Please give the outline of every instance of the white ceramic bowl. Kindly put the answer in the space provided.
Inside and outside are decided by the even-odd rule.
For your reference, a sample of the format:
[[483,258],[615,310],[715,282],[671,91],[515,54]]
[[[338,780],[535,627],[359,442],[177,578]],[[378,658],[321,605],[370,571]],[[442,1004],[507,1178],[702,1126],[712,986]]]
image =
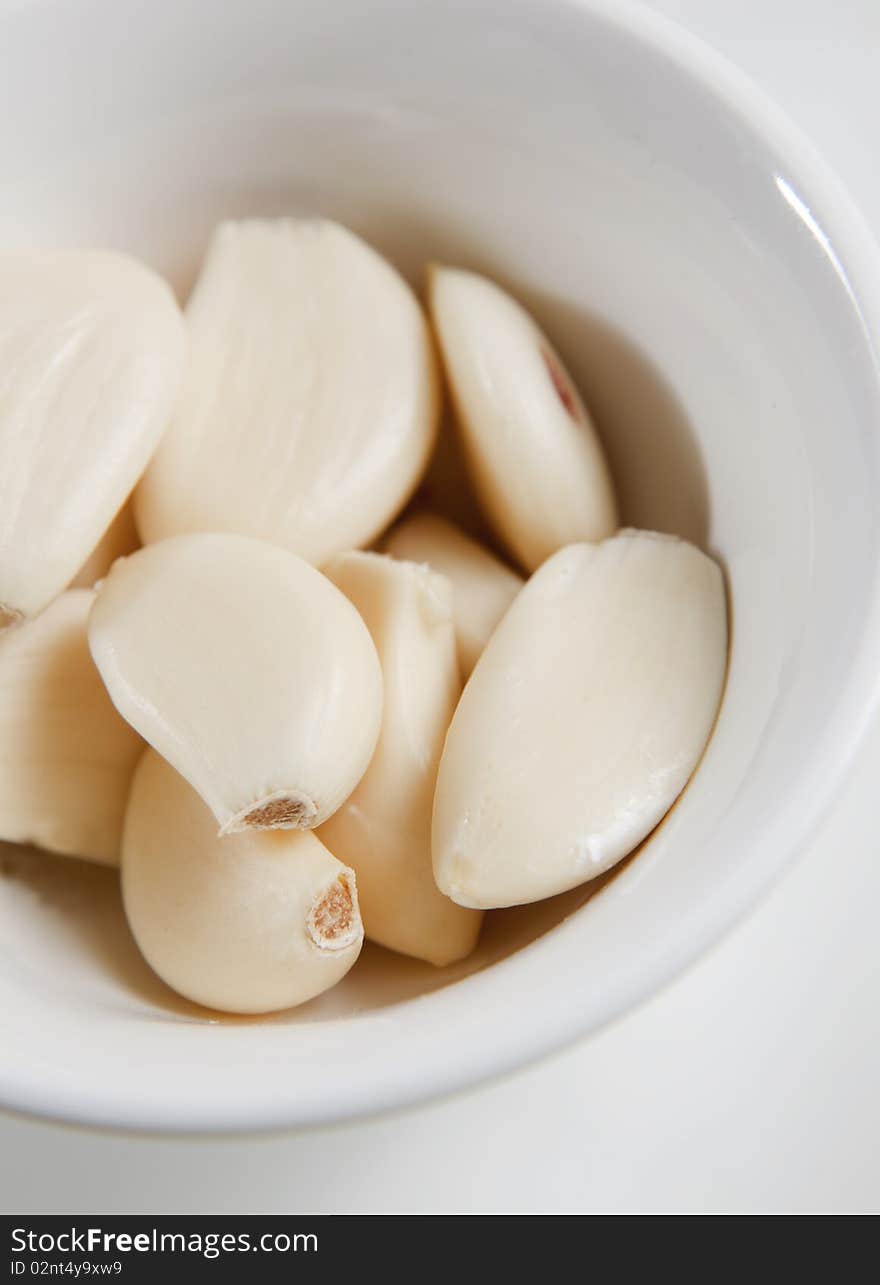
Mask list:
[[344,985],[317,1003],[271,1020],[220,1020],[173,998],[140,961],[124,930],[113,873],[8,850],[0,858],[0,1101],[10,1107],[66,1119],[153,1129],[232,1129],[329,1121],[417,1101],[513,1068],[589,1031],[651,993],[720,936],[800,851],[841,779],[877,698],[880,663],[880,386],[873,342],[880,331],[880,278],[871,240],[832,177],[776,112],[718,58],[652,15],[619,3],[563,3],[558,0],[223,0],[154,0],[148,5],[33,2],[5,7],[0,26],[0,160],[3,242],[112,245],[141,254],[186,288],[212,223],[223,215],[321,211],[352,225],[417,280],[428,257],[484,269],[530,300],[580,380],[606,439],[630,523],[681,531],[722,558],[732,592],[733,644],[728,689],[717,732],[695,782],[643,851],[590,900],[584,892],[495,916],[474,964],[444,973],[370,949]]

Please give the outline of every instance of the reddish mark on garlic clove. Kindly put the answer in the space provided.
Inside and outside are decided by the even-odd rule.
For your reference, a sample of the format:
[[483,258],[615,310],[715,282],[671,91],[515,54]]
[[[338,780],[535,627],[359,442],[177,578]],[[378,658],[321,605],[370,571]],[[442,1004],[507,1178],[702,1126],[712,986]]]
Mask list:
[[566,375],[560,365],[548,351],[542,349],[542,356],[557,395],[571,418],[577,422],[580,418],[578,406],[573,392]]

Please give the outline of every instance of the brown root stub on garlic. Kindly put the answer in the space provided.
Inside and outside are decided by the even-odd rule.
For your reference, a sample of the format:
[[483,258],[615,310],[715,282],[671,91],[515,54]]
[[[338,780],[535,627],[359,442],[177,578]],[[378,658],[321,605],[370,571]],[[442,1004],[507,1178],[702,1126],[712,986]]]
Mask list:
[[531,572],[558,549],[577,541],[597,541],[612,535],[618,524],[616,499],[607,462],[583,402],[557,353],[526,311],[494,283],[474,273],[436,265],[429,272],[430,307],[456,409],[458,423],[475,492],[500,539],[518,563]]
[[443,742],[461,690],[452,613],[452,589],[447,579],[422,566],[373,553],[353,552],[331,561],[326,573],[358,609],[374,640],[383,670],[384,694],[382,725],[376,749],[366,773],[352,795],[321,828],[318,835],[332,852],[356,871],[366,936],[386,947],[443,966],[467,956],[476,945],[483,916],[457,905],[438,890],[433,875],[430,844],[433,791]]
[[314,824],[317,808],[313,801],[283,794],[251,807],[242,814],[232,819],[224,828],[225,834],[245,829],[309,828]]
[[397,526],[385,540],[384,547],[392,557],[426,564],[449,579],[453,588],[453,612],[462,677],[467,679],[498,623],[525,582],[488,550],[445,519],[425,512],[408,518]]
[[185,347],[184,321],[168,285],[146,267],[125,255],[109,252],[51,250],[0,253],[0,366],[3,382],[0,404],[0,583],[0,628],[20,614],[34,616],[71,582],[103,536],[142,473],[169,420],[183,370]]
[[149,466],[134,498],[139,529],[146,542],[189,531],[228,531],[258,537],[287,548],[319,567],[336,553],[370,543],[392,521],[415,488],[429,458],[436,434],[440,402],[439,374],[426,320],[412,290],[383,258],[351,232],[326,219],[287,219],[226,222],[217,227],[186,312],[191,352],[182,393],[169,430]]
[[245,829],[312,827],[329,817],[357,785],[369,762],[380,728],[383,681],[375,647],[357,611],[327,578],[289,551],[240,536],[206,534],[176,537],[145,548],[115,564],[98,591],[89,624],[89,640],[95,662],[119,711],[195,788],[211,809],[223,836]]
[[186,781],[154,751],[148,750],[137,770],[126,813],[122,859],[122,890],[126,915],[139,948],[156,973],[177,992],[195,1002],[227,1012],[260,1014],[299,1005],[337,984],[356,961],[364,939],[354,875],[328,852],[313,832],[245,831],[220,839],[212,813]]
[[353,890],[353,876],[349,873],[339,875],[333,884],[319,895],[313,904],[307,922],[307,932],[316,945],[325,950],[343,950],[354,941],[361,929],[357,904]]
[[65,591],[40,614],[0,637],[0,839],[35,844],[54,852],[108,864],[118,864],[124,811],[132,774],[144,746],[139,736],[115,710],[89,655],[87,623],[93,595],[85,589]]
[[599,545],[577,544],[556,553],[526,584],[494,633],[463,694],[450,727],[438,773],[432,835],[434,869],[439,887],[462,905],[489,908],[531,902],[562,892],[601,874],[634,849],[664,816],[693,773],[713,728],[722,693],[727,661],[726,599],[722,572],[716,563],[684,540],[627,530]]

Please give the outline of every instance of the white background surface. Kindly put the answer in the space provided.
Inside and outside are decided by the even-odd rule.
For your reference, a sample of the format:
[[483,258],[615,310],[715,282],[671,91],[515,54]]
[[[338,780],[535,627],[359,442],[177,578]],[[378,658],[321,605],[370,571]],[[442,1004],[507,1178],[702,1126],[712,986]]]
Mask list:
[[[132,1140],[0,1117],[0,1212],[509,1211],[879,1210],[880,1188],[880,867],[875,809],[880,769],[880,727],[838,806],[799,864],[749,921],[673,987],[593,1040],[500,1084],[408,1114],[328,1131],[237,1141]],[[680,21],[737,62],[782,103],[832,161],[876,228],[880,229],[880,177],[876,164],[880,5],[870,0],[656,0],[653,6]]]

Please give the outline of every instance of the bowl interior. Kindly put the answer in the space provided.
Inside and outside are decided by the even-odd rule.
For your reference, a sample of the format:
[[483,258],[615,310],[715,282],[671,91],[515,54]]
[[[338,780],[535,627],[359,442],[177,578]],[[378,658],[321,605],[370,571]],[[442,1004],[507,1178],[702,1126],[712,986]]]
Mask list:
[[[0,1092],[11,1105],[115,1123],[203,1127],[330,1118],[431,1093],[511,1064],[601,1020],[699,949],[785,860],[819,788],[855,733],[842,697],[876,602],[877,378],[845,252],[826,230],[827,197],[803,157],[785,149],[733,89],[713,90],[696,54],[648,21],[596,5],[451,0],[420,7],[399,0],[226,4],[192,0],[123,8],[107,0],[81,0],[75,7],[35,2],[2,18],[0,108],[15,125],[0,136],[4,244],[102,245],[133,251],[168,274],[184,297],[213,223],[235,215],[323,212],[370,239],[418,286],[429,259],[484,270],[530,304],[580,383],[611,458],[627,523],[684,534],[720,558],[728,578],[734,635],[727,692],[716,734],[694,783],[640,853],[601,887],[492,916],[477,956],[443,972],[372,948],[337,990],[300,1010],[268,1019],[220,1019],[176,998],[149,972],[126,935],[114,873],[7,847],[0,856],[0,998],[12,1036],[0,1061]],[[454,469],[440,461],[427,490],[462,502]],[[242,1089],[261,1065],[260,1101]]]

